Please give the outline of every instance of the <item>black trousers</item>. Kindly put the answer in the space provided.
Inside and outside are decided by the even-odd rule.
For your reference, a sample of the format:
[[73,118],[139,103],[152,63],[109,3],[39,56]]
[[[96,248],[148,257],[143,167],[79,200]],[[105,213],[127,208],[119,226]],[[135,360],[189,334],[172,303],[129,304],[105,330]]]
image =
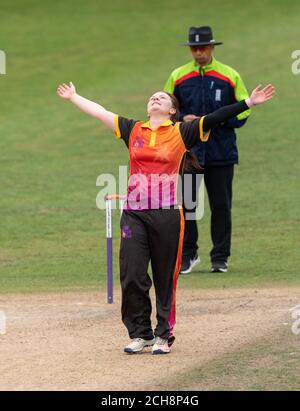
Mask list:
[[[205,168],[204,175],[204,179],[209,201],[211,213],[211,236],[213,247],[210,253],[211,261],[226,261],[230,255],[231,245],[231,240],[232,222],[231,218],[232,196],[232,186],[234,171],[234,164],[227,166],[215,166]],[[198,240],[198,234],[197,221],[193,220],[186,220],[185,225],[185,229],[183,251],[183,258],[189,258],[194,255],[198,248],[197,242]],[[193,183],[193,191],[197,190],[196,185]]]
[[[184,219],[182,210],[176,209],[156,209],[158,210],[135,211],[124,210],[121,219],[120,275],[122,294],[122,304],[121,309],[123,322],[127,328],[130,338],[152,339],[154,335],[165,339],[172,335],[176,320],[176,288],[181,262],[184,227]],[[148,272],[149,262],[151,262],[154,286],[155,287],[157,323],[154,333],[151,324],[151,318],[152,307],[149,292],[152,282]]]

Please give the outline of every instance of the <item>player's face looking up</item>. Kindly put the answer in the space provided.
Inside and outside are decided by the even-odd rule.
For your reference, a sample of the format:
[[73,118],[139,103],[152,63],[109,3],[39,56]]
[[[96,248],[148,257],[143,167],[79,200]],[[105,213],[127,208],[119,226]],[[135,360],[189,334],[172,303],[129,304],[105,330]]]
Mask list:
[[172,100],[171,99],[169,95],[164,92],[155,92],[150,98],[148,102],[147,107],[148,115],[152,115],[156,113],[164,114],[166,115],[170,115],[175,114],[176,110],[173,106]]

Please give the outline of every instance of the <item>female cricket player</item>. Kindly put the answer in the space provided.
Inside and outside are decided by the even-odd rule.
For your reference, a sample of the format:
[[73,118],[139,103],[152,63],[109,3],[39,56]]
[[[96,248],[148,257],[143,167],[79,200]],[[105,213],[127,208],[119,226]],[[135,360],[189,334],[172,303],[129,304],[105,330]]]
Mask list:
[[[186,154],[199,140],[205,142],[209,137],[209,130],[219,124],[254,106],[270,100],[274,94],[274,87],[270,84],[263,88],[259,85],[253,91],[249,99],[221,108],[212,113],[189,122],[177,122],[178,104],[175,97],[163,91],[156,92],[150,98],[147,105],[148,121],[137,121],[122,117],[79,95],[72,83],[58,85],[57,94],[64,99],[68,100],[85,113],[99,120],[114,132],[116,137],[123,139],[129,150],[130,166],[127,199],[121,219],[120,273],[122,295],[122,319],[128,331],[131,341],[123,350],[127,353],[138,353],[148,346],[152,346],[152,354],[165,354],[170,352],[170,347],[174,341],[173,329],[175,325],[176,285],[181,263],[182,246],[184,229],[184,220],[182,208],[177,198],[178,178],[183,168]],[[157,326],[153,332],[150,318],[152,309],[149,293],[152,283],[147,271],[149,262],[151,262],[156,299]]]

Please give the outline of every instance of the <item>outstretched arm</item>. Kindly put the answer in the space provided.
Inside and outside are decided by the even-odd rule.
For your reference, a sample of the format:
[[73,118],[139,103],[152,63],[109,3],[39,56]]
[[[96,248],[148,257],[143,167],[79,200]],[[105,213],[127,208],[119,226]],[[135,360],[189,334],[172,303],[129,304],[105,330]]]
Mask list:
[[262,89],[261,90],[261,85],[257,86],[252,92],[250,97],[240,102],[231,105],[225,106],[219,109],[212,113],[205,116],[203,122],[203,130],[207,131],[230,118],[234,117],[253,106],[261,104],[273,98],[275,90],[273,86],[269,84]]
[[104,107],[81,96],[76,93],[76,89],[72,82],[70,82],[69,85],[65,84],[64,83],[58,86],[57,91],[58,95],[62,98],[71,102],[82,111],[87,114],[99,120],[115,132],[115,114],[111,112],[106,110]]

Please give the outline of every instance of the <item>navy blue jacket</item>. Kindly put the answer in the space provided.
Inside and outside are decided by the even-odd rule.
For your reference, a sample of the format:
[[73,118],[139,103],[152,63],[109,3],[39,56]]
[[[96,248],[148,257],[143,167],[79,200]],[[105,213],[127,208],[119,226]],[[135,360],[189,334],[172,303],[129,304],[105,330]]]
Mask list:
[[[202,116],[210,113],[223,106],[231,104],[249,98],[248,93],[242,80],[239,74],[230,67],[217,61],[214,57],[210,64],[200,68],[195,61],[189,63],[174,70],[166,83],[164,90],[175,95],[179,101],[180,107],[180,120],[182,121],[184,116],[188,114],[193,114],[197,116]],[[210,138],[206,143],[200,142],[193,150],[197,157],[200,164],[207,166],[228,165],[238,163],[238,151],[236,141],[236,134],[234,129],[244,125],[251,111],[249,110],[221,124],[222,125],[212,129]]]

